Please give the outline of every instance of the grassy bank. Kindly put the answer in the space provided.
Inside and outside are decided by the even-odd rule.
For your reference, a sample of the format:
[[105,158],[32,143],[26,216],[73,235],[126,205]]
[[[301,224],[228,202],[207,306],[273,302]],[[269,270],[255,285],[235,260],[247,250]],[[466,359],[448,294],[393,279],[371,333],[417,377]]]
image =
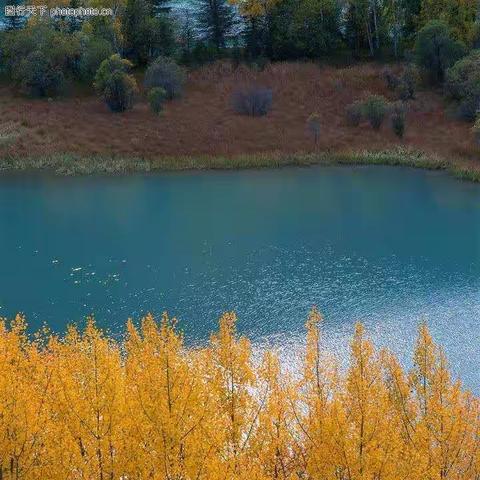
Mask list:
[[240,155],[231,157],[215,156],[197,156],[163,157],[152,159],[95,156],[89,157],[66,154],[38,157],[17,158],[17,157],[4,158],[0,160],[0,172],[46,172],[61,175],[120,174],[137,172],[198,170],[226,170],[276,168],[289,166],[336,165],[371,165],[404,166],[434,170],[444,170],[458,178],[480,183],[480,165],[459,161],[442,159],[436,156],[408,149],[396,149],[377,152],[362,151],[356,152],[329,152],[286,154],[277,153],[252,155]]

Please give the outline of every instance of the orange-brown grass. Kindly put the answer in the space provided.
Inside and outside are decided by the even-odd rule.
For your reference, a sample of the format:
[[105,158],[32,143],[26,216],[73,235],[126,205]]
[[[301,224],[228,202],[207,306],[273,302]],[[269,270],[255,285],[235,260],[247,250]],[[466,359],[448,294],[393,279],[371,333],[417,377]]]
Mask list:
[[[167,104],[161,117],[151,113],[143,94],[130,112],[114,115],[98,97],[82,93],[72,98],[49,100],[33,100],[18,96],[8,87],[0,88],[0,130],[7,122],[21,125],[20,133],[14,141],[0,142],[0,157],[21,156],[35,157],[66,153],[83,156],[100,155],[154,159],[169,156],[194,156],[199,155],[228,157],[247,154],[279,154],[308,153],[316,150],[337,152],[387,150],[401,145],[446,159],[460,158],[471,164],[479,154],[469,124],[452,119],[446,114],[444,101],[439,93],[420,90],[415,101],[411,102],[407,116],[407,130],[404,140],[397,139],[386,121],[380,132],[375,132],[366,122],[356,128],[347,125],[344,112],[348,104],[371,93],[381,94],[394,101],[394,96],[387,89],[381,75],[383,66],[375,64],[362,64],[346,68],[324,67],[309,63],[275,63],[260,72],[244,66],[236,68],[224,61],[190,72],[183,98]],[[264,118],[251,118],[235,114],[230,102],[232,91],[243,85],[252,83],[273,88],[273,110]],[[320,116],[321,129],[317,146],[306,126],[306,120],[314,112]]]

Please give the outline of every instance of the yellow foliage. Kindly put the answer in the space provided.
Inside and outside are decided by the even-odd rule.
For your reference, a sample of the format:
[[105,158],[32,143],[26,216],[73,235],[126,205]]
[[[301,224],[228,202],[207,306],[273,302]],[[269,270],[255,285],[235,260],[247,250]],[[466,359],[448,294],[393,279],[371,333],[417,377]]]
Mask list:
[[293,480],[475,480],[480,478],[480,400],[451,380],[444,352],[435,344],[425,324],[420,325],[411,370],[406,372],[392,353],[376,350],[360,324],[355,327],[348,365],[338,365],[322,348],[321,315],[313,308],[308,320],[303,369],[297,374],[287,374],[275,352],[267,350],[261,359],[253,358],[250,343],[236,332],[236,316],[230,312],[221,317],[218,331],[205,346],[187,348],[174,320],[164,314],[158,322],[149,314],[138,327],[128,321],[125,340],[121,342],[106,337],[90,318],[83,332],[70,327],[62,338],[45,330],[31,338],[27,335],[25,319],[19,316],[12,322],[0,321],[0,480]]
[[282,0],[229,0],[232,5],[236,5],[239,9],[242,14],[248,17],[257,17],[266,15],[273,7]]

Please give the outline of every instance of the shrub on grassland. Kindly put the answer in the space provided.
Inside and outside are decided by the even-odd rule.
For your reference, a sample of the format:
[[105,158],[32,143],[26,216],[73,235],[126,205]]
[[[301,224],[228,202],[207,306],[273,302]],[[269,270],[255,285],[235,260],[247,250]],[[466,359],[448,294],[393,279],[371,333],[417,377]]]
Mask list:
[[76,36],[57,30],[48,22],[31,23],[25,28],[17,31],[7,32],[2,38],[1,50],[3,63],[7,72],[13,81],[20,89],[25,94],[38,97],[53,96],[64,92],[67,79],[74,74],[76,62],[80,53],[80,45]]
[[12,76],[13,80],[17,82],[23,92],[32,96],[41,97],[54,96],[63,92],[65,87],[65,75],[61,67],[52,62],[48,55],[44,51],[38,50],[34,50],[16,64]]
[[109,58],[114,53],[113,48],[110,42],[102,38],[90,36],[86,36],[83,40],[83,46],[79,61],[79,71],[81,79],[86,82],[92,82],[99,67],[104,60]]
[[402,102],[398,102],[394,104],[392,110],[391,123],[393,131],[397,137],[402,138],[404,137],[405,130],[406,124],[406,116],[405,107]]
[[114,112],[122,112],[132,108],[135,94],[137,91],[137,85],[133,76],[128,73],[132,66],[131,62],[121,58],[117,53],[102,62],[95,77],[94,85],[97,92],[102,96],[109,107]]
[[465,97],[459,102],[456,110],[456,114],[457,118],[465,121],[470,122],[474,121],[480,108],[480,96],[469,95]]
[[348,125],[356,127],[359,126],[362,120],[363,116],[363,107],[362,102],[356,100],[355,102],[347,106],[345,111]]
[[272,106],[273,96],[272,90],[268,88],[255,86],[250,86],[235,91],[232,96],[232,102],[234,110],[239,114],[257,117],[266,115],[270,110]]
[[381,127],[388,112],[388,103],[386,99],[382,96],[376,95],[372,95],[367,98],[363,104],[363,114],[368,121],[375,130],[379,130]]
[[455,63],[447,72],[446,76],[445,89],[446,94],[459,105],[457,111],[459,117],[465,120],[470,121],[475,120],[477,112],[480,107],[480,50],[473,50],[469,55]]
[[418,32],[415,45],[415,55],[418,66],[423,69],[432,84],[438,84],[443,83],[447,69],[454,65],[461,57],[465,55],[466,49],[463,44],[453,39],[452,32],[448,25],[439,20],[433,20],[428,23]]
[[415,65],[408,65],[400,76],[399,83],[397,87],[398,97],[399,95],[400,100],[405,101],[414,99],[419,81],[420,77],[417,69]]
[[163,107],[166,97],[166,92],[163,88],[155,87],[150,90],[147,95],[151,110],[158,115],[162,111]]
[[382,74],[388,89],[394,92],[398,95],[398,98],[404,101],[414,99],[417,86],[419,82],[419,75],[416,66],[412,64],[408,64],[400,74],[396,74],[390,67],[383,70]]
[[134,78],[130,75],[120,72],[114,72],[108,80],[107,80],[103,94],[105,101],[112,112],[122,112],[133,108],[134,96],[137,90]]
[[394,72],[391,68],[388,67],[383,70],[382,75],[383,79],[384,79],[388,89],[393,91],[397,89],[399,85],[400,81],[400,78]]
[[321,127],[320,118],[319,114],[315,113],[313,113],[308,117],[307,121],[307,125],[308,129],[313,136],[315,145],[317,145],[319,140]]
[[480,115],[479,115],[472,129],[476,139],[477,142],[480,146]]
[[167,99],[172,99],[180,97],[182,94],[185,81],[185,72],[173,59],[161,56],[156,59],[148,68],[145,75],[144,84],[145,88],[150,89],[158,87],[165,90]]
[[460,100],[467,95],[480,95],[480,50],[474,50],[467,56],[455,63],[452,67],[448,69],[446,76],[445,89],[447,95],[456,100]]

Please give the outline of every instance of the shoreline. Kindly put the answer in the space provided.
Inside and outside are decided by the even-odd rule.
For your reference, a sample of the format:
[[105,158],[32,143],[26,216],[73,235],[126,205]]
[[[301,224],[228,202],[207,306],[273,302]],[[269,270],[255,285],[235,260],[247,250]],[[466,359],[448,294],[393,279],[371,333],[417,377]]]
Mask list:
[[430,170],[442,170],[461,180],[480,183],[480,164],[459,160],[447,160],[432,154],[405,148],[399,148],[394,150],[374,151],[353,151],[339,152],[323,151],[316,153],[298,153],[294,154],[274,153],[247,154],[229,157],[221,156],[168,156],[150,159],[149,158],[92,156],[87,157],[75,154],[57,154],[48,156],[20,158],[12,157],[0,159],[0,174],[48,173],[58,176],[85,176],[98,174],[119,175],[141,172],[160,172],[189,171],[267,169],[271,168],[348,165],[402,166]]

